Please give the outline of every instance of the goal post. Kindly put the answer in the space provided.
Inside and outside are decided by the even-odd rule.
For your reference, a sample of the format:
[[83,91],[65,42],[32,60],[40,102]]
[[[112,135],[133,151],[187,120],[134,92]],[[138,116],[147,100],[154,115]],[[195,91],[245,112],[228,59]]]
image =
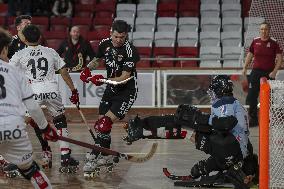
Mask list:
[[260,85],[260,97],[259,126],[259,171],[260,169],[259,178],[259,188],[264,189],[280,189],[284,188],[284,81],[274,80],[268,80],[265,78],[261,78]]

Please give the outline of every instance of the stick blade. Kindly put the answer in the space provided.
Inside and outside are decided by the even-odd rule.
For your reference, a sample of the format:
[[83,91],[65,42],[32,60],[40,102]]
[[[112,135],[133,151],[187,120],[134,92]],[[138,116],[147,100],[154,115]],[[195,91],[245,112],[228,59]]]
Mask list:
[[151,159],[155,153],[157,149],[158,145],[158,143],[153,143],[150,151],[143,157],[135,157],[137,156],[128,155],[128,156],[127,160],[132,162],[139,163],[143,163]]

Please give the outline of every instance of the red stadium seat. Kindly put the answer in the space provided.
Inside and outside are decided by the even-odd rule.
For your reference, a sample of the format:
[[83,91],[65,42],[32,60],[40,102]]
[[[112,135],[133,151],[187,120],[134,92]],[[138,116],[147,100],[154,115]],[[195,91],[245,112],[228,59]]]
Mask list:
[[98,50],[98,46],[100,42],[99,40],[93,40],[91,41],[90,42],[90,43],[94,51],[97,52]]
[[34,17],[33,16],[32,21],[33,24],[38,26],[42,32],[49,30],[49,18],[47,17]]
[[64,39],[68,36],[67,33],[68,32],[60,31],[46,31],[44,32],[43,33],[44,37],[46,38],[44,39]]
[[9,30],[14,29],[16,29],[14,24],[15,20],[16,17],[12,16],[11,17],[9,16],[7,21],[7,25],[9,28]]
[[182,17],[198,17],[200,14],[200,2],[198,1],[180,1],[179,4],[179,10],[178,8],[179,16]]
[[95,17],[100,18],[113,18],[113,17],[115,13],[116,4],[114,3],[106,3],[102,2],[102,3],[97,4],[95,8]]
[[7,15],[8,9],[8,5],[3,3],[0,3],[0,16],[3,17]]
[[3,16],[3,18],[1,15],[0,20],[0,24],[1,26],[5,26],[6,24],[6,17]]
[[75,11],[74,16],[77,17],[86,17],[90,18],[93,17],[93,13],[95,9],[94,4],[76,4],[75,7]]
[[57,50],[62,41],[66,38],[68,37],[67,32],[61,31],[46,31],[43,33],[45,40],[46,38],[47,46],[56,50]]
[[159,3],[158,6],[157,13],[158,17],[176,17],[177,15],[177,3]]
[[108,38],[110,35],[110,30],[102,30],[98,31],[94,30],[95,31],[89,31],[87,34],[87,40],[91,41],[95,40],[99,40],[99,41],[105,38]]
[[[137,47],[137,49],[141,59],[144,58],[150,58],[152,53],[152,47]],[[151,67],[151,64],[149,60],[141,60],[137,63],[136,67],[139,68],[144,68]]]
[[50,31],[67,31],[69,26],[70,26],[70,19],[66,17],[51,17],[50,20]]
[[[197,58],[199,53],[198,52],[198,48],[196,47],[177,47],[176,56],[176,57],[181,58]],[[176,67],[198,67],[198,63],[197,61],[185,60],[181,60],[176,63]]]
[[93,21],[93,29],[96,30],[100,30],[102,28],[106,30],[108,27],[108,31],[109,30],[112,24],[113,20],[113,19],[108,17],[106,18],[95,17]]
[[47,47],[52,48],[55,50],[57,50],[62,42],[64,40],[60,39],[48,39],[47,41],[46,39],[47,45]]
[[[175,56],[175,48],[173,47],[154,47],[153,54],[154,57],[159,58],[157,57],[170,58],[174,58]],[[167,60],[159,61],[159,60],[154,62],[153,66],[158,67],[174,67],[174,62],[171,60]]]

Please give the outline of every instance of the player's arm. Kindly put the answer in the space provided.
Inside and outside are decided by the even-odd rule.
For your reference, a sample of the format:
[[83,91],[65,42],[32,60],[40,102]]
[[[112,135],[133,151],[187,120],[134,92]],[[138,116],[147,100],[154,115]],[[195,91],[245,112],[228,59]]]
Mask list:
[[246,74],[248,67],[251,62],[253,58],[253,54],[250,52],[248,52],[247,57],[246,55],[245,62],[243,68],[242,74],[245,76],[246,76]]
[[122,71],[122,72],[121,76],[112,78],[109,78],[109,80],[115,81],[119,82],[129,78],[131,76],[131,72],[126,71]]
[[59,72],[61,75],[63,79],[71,91],[75,90],[76,89],[70,76],[66,68],[64,67],[60,69]]
[[282,53],[278,53],[280,54],[276,54],[276,63],[274,69],[269,75],[269,77],[275,79],[277,72],[280,68],[282,65],[283,57]]

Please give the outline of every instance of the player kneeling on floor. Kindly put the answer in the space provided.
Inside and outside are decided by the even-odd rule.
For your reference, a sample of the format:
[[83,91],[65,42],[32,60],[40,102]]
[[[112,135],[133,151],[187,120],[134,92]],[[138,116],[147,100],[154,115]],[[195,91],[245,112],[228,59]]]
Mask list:
[[[205,176],[214,171],[221,171],[222,175],[225,175],[227,181],[231,182],[238,188],[247,188],[251,180],[258,181],[258,156],[253,154],[253,149],[248,137],[249,136],[248,123],[248,116],[247,112],[237,99],[233,97],[233,84],[229,77],[224,75],[214,76],[211,82],[208,92],[212,101],[211,114],[204,113],[193,106],[184,104],[178,107],[175,115],[156,116],[152,116],[141,119],[138,117],[129,121],[127,130],[128,134],[125,139],[129,144],[142,138],[147,138],[145,133],[149,131],[152,133],[158,133],[161,128],[169,132],[175,129],[178,131],[177,136],[189,139],[195,144],[196,148],[210,155],[208,159],[200,161],[193,166],[191,170],[191,175],[194,179]],[[182,135],[183,128],[187,130],[186,136]],[[156,138],[160,138],[158,134]]]

